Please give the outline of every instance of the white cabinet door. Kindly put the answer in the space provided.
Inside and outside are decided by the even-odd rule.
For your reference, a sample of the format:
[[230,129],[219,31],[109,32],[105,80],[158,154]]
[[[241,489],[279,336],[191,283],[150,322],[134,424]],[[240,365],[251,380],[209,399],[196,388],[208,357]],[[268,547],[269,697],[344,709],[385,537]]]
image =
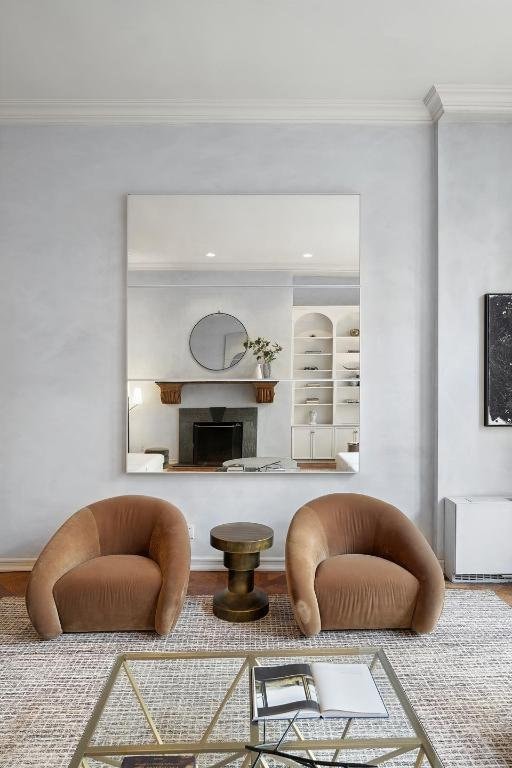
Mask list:
[[315,427],[305,426],[305,427],[293,427],[293,444],[292,448],[293,454],[292,458],[297,459],[329,459],[333,457],[333,431],[332,427]]
[[292,458],[297,459],[312,459],[312,433],[313,431],[311,427],[294,427],[292,431],[293,435],[292,446]]
[[312,438],[312,458],[317,459],[329,459],[333,457],[333,431],[331,427],[326,427],[324,428],[314,428]]

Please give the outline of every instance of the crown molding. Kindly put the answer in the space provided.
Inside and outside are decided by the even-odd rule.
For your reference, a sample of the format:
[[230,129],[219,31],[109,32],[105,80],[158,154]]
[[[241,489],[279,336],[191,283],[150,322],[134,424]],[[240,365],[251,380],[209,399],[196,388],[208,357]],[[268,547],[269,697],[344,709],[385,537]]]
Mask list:
[[432,86],[424,98],[424,104],[428,111],[433,122],[437,122],[444,114],[441,98],[436,86]]
[[423,102],[414,100],[353,100],[333,99],[231,100],[182,100],[176,99],[140,100],[9,100],[0,100],[0,124],[21,123],[50,124],[178,124],[203,123],[430,123],[430,116]]
[[512,121],[512,87],[508,86],[474,85],[460,85],[436,84],[430,89],[424,99],[424,103],[433,121],[437,122],[442,118],[447,121],[462,122],[507,122]]
[[[204,272],[206,263],[209,272],[237,271],[237,265],[233,262],[217,262],[213,260],[203,263],[176,262],[164,261],[148,262],[128,260],[127,266],[128,272],[165,272],[169,271]],[[359,272],[354,268],[340,268],[319,266],[298,264],[263,264],[259,262],[243,262],[243,272],[290,272],[304,274],[317,274],[320,268],[322,275],[336,275],[346,277],[359,277]]]
[[442,118],[448,121],[501,122],[512,121],[512,86],[435,84],[428,92],[422,102],[414,100],[285,99],[279,100],[238,99],[224,100],[191,100],[171,99],[149,100],[0,100],[0,124],[40,124],[109,125],[165,124],[170,125],[202,123],[287,123],[307,124],[424,123],[436,122]]

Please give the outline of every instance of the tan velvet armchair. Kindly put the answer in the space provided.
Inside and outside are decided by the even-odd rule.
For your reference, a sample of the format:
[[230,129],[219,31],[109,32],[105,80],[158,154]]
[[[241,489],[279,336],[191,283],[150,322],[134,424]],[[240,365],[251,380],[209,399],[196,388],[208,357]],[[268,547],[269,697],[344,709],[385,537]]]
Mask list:
[[93,503],[72,515],[55,534],[42,551],[32,571],[27,591],[26,602],[30,618],[39,635],[45,639],[55,638],[63,632],[120,631],[127,630],[153,630],[162,635],[169,633],[178,619],[187,591],[190,567],[190,546],[187,525],[181,511],[165,500],[144,496],[133,495],[110,498]]
[[286,572],[289,592],[297,624],[304,635],[313,636],[321,630],[397,628],[410,628],[418,632],[429,632],[435,627],[443,606],[444,594],[444,577],[437,558],[423,535],[405,515],[392,505],[369,496],[338,493],[314,499],[297,511],[289,527],[286,544]]

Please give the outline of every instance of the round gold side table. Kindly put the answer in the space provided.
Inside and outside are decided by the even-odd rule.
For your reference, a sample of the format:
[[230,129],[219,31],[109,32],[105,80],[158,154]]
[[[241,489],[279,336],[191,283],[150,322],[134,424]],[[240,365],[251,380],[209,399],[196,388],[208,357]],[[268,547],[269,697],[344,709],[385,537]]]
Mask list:
[[254,587],[254,570],[260,563],[260,551],[270,548],[273,543],[273,530],[265,525],[246,522],[239,522],[215,526],[210,533],[210,542],[212,547],[224,552],[224,564],[228,571],[228,588],[215,593],[213,603],[213,613],[219,618],[233,622],[245,622],[257,620],[265,616],[269,609],[268,597],[264,591]]

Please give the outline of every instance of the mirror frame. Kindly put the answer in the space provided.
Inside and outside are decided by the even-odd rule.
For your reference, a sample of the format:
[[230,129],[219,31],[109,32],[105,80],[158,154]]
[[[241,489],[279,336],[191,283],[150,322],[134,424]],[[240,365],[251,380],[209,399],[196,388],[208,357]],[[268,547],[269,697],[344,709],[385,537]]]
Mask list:
[[[329,197],[335,197],[339,198],[352,197],[358,199],[357,216],[357,254],[358,258],[357,263],[357,269],[354,274],[355,279],[354,284],[350,283],[353,287],[358,289],[359,297],[357,304],[359,313],[359,329],[363,323],[361,323],[363,312],[362,294],[364,294],[364,289],[362,284],[361,261],[361,193],[355,192],[328,193],[322,192],[311,193],[305,192],[294,192],[290,193],[282,192],[264,192],[254,193],[241,192],[233,194],[225,193],[183,193],[153,194],[149,193],[143,194],[132,193],[127,195],[128,203],[127,244],[127,271],[128,287],[130,287],[129,276],[130,268],[136,271],[145,269],[134,259],[133,263],[130,259],[130,208],[138,198],[159,198],[163,197],[168,198],[209,197],[213,198],[220,197],[227,198],[236,197],[264,197],[279,198],[284,196],[289,197],[312,197],[316,198]],[[339,476],[347,475],[351,476],[356,475],[361,471],[359,460],[357,468],[343,469],[337,467],[334,469],[308,469],[307,474],[317,475],[322,474],[335,475]],[[193,360],[205,371],[212,371],[212,373],[233,370],[238,363],[225,369],[209,369],[202,365],[194,356],[190,347],[190,335],[199,322],[210,315],[218,314],[215,312],[209,312],[197,321],[190,332],[189,337],[189,351]],[[252,283],[248,282],[246,286],[245,282],[239,284],[234,284],[228,283],[225,287],[253,287]],[[285,469],[280,473],[285,475],[306,474],[302,472],[297,473],[296,470]],[[247,331],[244,324],[234,315],[228,312],[221,312],[221,314],[230,315],[240,322],[247,334]],[[189,469],[186,474],[196,475],[201,473],[199,469]],[[184,264],[180,264],[176,269],[194,271]],[[251,472],[250,474],[268,476],[273,473],[267,472]],[[359,414],[358,433],[358,442],[360,441],[361,429],[361,420]],[[149,270],[156,270],[159,265],[155,262],[150,265]],[[204,380],[213,382],[221,381],[212,376]],[[290,382],[293,390],[293,385],[294,379],[292,370],[291,379],[282,379]],[[127,378],[128,383],[138,381],[137,377]],[[153,287],[150,280],[147,286],[140,282],[140,287]],[[182,379],[184,383],[195,383],[195,379],[188,380]],[[141,472],[124,470],[131,474],[139,474]],[[128,433],[129,435],[129,410],[127,415]],[[163,269],[168,269],[165,262],[163,262]],[[151,470],[150,474],[160,474],[155,471]],[[128,334],[126,337],[127,345],[129,344]],[[180,287],[173,283],[171,287]],[[240,360],[246,360],[245,354]],[[324,284],[319,281],[318,286]],[[303,285],[300,281],[297,285]],[[213,281],[212,286],[217,284]],[[358,450],[358,460],[360,455]],[[223,475],[228,473],[218,473]],[[185,353],[186,347],[183,350]]]
[[246,335],[247,340],[249,339],[249,335],[245,326],[239,318],[234,315],[219,310],[219,311],[207,314],[200,318],[195,324],[189,334],[189,349],[190,353],[197,364],[204,369],[210,371],[218,372],[230,370],[238,365],[244,358],[248,351],[246,348],[243,354],[234,364],[221,368],[211,368],[199,361],[192,350],[192,335],[199,324],[210,317],[214,317],[219,315],[223,315],[227,317],[231,317],[239,323]]

